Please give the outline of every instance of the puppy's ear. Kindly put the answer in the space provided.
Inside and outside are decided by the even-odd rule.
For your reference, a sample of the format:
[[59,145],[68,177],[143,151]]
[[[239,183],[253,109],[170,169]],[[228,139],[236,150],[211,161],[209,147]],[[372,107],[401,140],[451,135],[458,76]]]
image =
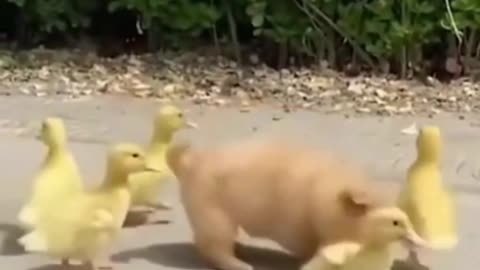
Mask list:
[[340,193],[339,198],[347,213],[355,215],[363,215],[373,206],[373,202],[370,194],[366,191],[362,189],[356,188],[347,188]]

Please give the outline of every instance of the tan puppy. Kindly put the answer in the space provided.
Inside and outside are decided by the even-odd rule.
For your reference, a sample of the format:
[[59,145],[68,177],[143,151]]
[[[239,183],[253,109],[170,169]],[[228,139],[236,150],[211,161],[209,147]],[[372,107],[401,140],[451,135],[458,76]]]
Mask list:
[[383,198],[373,192],[366,176],[358,169],[333,157],[310,150],[290,143],[279,141],[273,142],[248,141],[206,150],[194,149],[185,143],[173,145],[167,153],[167,162],[179,180],[182,200],[193,231],[195,244],[201,254],[215,266],[224,270],[250,270],[251,266],[235,257],[234,252],[234,244],[240,227],[251,236],[266,238],[275,241],[296,256],[307,259],[313,256],[320,246],[344,239],[359,240],[364,236],[365,226],[361,226],[370,210],[384,205]]

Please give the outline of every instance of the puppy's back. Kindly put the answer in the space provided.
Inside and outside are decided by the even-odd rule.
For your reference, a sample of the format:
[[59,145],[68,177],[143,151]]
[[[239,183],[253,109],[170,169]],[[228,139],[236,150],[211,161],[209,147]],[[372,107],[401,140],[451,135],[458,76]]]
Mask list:
[[250,140],[223,146],[203,152],[195,162],[195,171],[192,176],[197,184],[196,191],[209,192],[208,196],[240,222],[250,228],[252,232],[268,233],[264,230],[272,230],[279,222],[287,219],[301,222],[306,218],[306,208],[309,207],[312,188],[321,188],[317,195],[324,197],[325,205],[332,201],[337,191],[357,177],[347,168],[347,164],[341,165],[339,160],[326,151],[314,150],[302,145],[286,141],[276,140],[270,142]]
[[356,234],[348,228],[355,227],[356,217],[345,212],[338,195],[347,190],[368,190],[368,178],[361,170],[325,151],[311,149],[302,145],[284,141],[254,141],[250,140],[218,147],[214,149],[196,150],[190,161],[191,165],[180,181],[182,188],[183,199],[188,213],[201,223],[203,211],[215,211],[220,210],[249,234],[253,236],[268,238],[275,241],[287,249],[295,253],[310,256],[322,241],[326,241],[329,236],[336,237],[350,236]]

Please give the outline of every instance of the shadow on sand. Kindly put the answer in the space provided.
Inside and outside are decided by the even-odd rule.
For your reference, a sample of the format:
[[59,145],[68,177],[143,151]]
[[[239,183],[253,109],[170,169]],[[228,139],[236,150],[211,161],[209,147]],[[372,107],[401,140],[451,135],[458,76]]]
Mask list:
[[391,269],[394,270],[428,270],[431,269],[426,266],[406,260],[395,260],[393,265]]
[[22,236],[25,232],[21,227],[15,224],[4,223],[0,223],[0,234],[2,234],[2,240],[0,252],[0,255],[4,255],[11,256],[22,255],[26,253],[22,246],[17,243],[17,239]]
[[150,221],[150,216],[151,216],[153,212],[148,210],[136,210],[134,211],[129,211],[123,225],[124,228],[134,228],[142,226],[153,225],[167,225],[171,223],[171,221],[169,220],[162,220]]
[[[131,259],[144,259],[152,263],[162,265],[166,267],[194,269],[209,269],[211,268],[198,254],[192,243],[166,243],[153,245],[147,247],[120,252],[112,256],[112,261],[126,263]],[[239,257],[252,265],[257,269],[298,269],[300,264],[299,261],[280,251],[273,250],[242,245],[238,244],[236,249]]]
[[92,268],[85,265],[71,265],[67,268],[59,263],[57,264],[50,264],[36,267],[28,269],[29,270],[64,270],[68,269],[69,270],[93,270]]

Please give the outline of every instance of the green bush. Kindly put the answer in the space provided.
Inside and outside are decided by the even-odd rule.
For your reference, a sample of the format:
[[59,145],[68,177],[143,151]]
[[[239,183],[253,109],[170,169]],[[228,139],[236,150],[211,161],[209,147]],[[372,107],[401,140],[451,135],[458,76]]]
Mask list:
[[[114,12],[119,9],[123,9],[134,10],[138,12],[142,15],[142,25],[149,30],[149,42],[151,48],[157,48],[159,39],[163,40],[168,39],[176,41],[175,37],[185,35],[194,37],[199,35],[204,31],[211,28],[220,16],[217,7],[206,2],[191,0],[112,0],[109,4],[109,11]],[[166,35],[161,38],[160,35]]]
[[[36,37],[54,32],[69,33],[82,29],[89,30],[93,13],[103,12],[114,13],[120,10],[129,10],[138,15],[148,39],[149,48],[155,50],[161,47],[171,47],[188,44],[200,39],[207,40],[218,47],[220,37],[226,37],[233,46],[237,60],[241,61],[243,57],[242,46],[254,40],[273,42],[277,48],[277,64],[281,66],[286,65],[291,57],[301,55],[321,63],[327,62],[333,67],[343,68],[346,63],[359,67],[366,66],[378,71],[385,66],[405,77],[415,67],[421,66],[432,57],[451,57],[452,51],[461,55],[453,55],[475,59],[480,58],[480,0],[446,0],[442,1],[426,0],[225,0],[104,0],[106,4],[100,5],[98,0],[0,0],[14,3],[19,7],[23,23],[32,29]],[[428,52],[428,48],[439,48],[444,51],[433,54]]]
[[78,29],[89,27],[91,22],[90,14],[97,7],[97,1],[86,0],[4,0],[12,3],[16,5],[22,10],[21,19],[22,27],[27,28],[32,35],[31,38],[35,41],[40,40],[46,35],[56,32],[61,32],[74,31]]

